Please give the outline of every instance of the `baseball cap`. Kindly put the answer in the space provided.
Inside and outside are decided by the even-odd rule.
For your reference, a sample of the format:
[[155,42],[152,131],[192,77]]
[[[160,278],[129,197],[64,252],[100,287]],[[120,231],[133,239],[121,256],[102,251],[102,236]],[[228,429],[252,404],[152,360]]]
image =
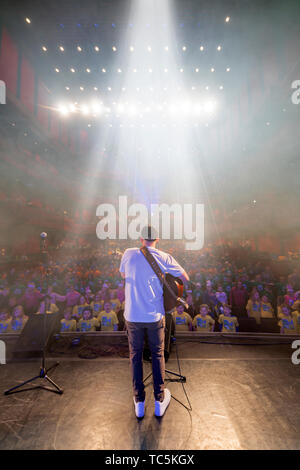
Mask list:
[[141,232],[141,236],[144,240],[153,241],[157,239],[158,238],[158,234],[155,228],[149,225],[144,227]]

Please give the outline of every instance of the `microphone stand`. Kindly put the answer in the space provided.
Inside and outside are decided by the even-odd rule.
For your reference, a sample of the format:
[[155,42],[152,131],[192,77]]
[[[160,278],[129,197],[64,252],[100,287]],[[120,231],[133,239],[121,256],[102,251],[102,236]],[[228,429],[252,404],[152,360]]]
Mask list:
[[[48,368],[46,370],[46,349],[45,345],[46,341],[46,332],[47,328],[46,319],[46,303],[45,308],[43,322],[43,342],[42,359],[39,374],[25,381],[20,384],[9,389],[4,392],[4,395],[8,395],[25,391],[37,389],[42,389],[53,392],[59,394],[63,394],[63,389],[58,386],[48,375],[49,371],[54,369],[60,364],[57,362]],[[43,232],[40,235],[41,238],[40,247],[41,258],[45,261],[46,267],[46,280],[47,280],[48,276],[48,254],[46,244],[47,233]],[[30,383],[38,379],[43,379],[50,383],[53,387],[49,387],[44,385],[37,385],[26,389],[18,390],[23,386]],[[48,282],[46,281],[46,285],[46,289],[48,289]]]

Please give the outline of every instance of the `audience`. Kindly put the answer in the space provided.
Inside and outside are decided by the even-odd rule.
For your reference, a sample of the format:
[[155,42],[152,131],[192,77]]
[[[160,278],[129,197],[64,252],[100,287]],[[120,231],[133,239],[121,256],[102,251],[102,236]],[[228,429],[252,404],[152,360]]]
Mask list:
[[[162,242],[161,249],[170,252],[187,271],[191,280],[186,286],[185,299],[188,305],[188,310],[181,305],[172,313],[176,331],[212,331],[233,332],[242,327],[247,318],[254,318],[259,332],[263,324],[262,319],[267,319],[280,327],[280,332],[285,335],[288,330],[300,335],[300,270],[295,263],[300,260],[293,261],[296,266],[284,275],[273,269],[270,259],[260,259],[260,254],[241,247],[235,252],[231,246],[221,247],[210,245],[199,253],[185,251],[179,246],[170,247],[166,242]],[[34,314],[52,314],[57,312],[64,317],[61,321],[61,331],[115,331],[124,329],[125,325],[123,313],[125,305],[124,283],[119,276],[120,257],[109,246],[104,250],[94,250],[90,248],[51,255],[47,266],[37,262],[30,264],[30,260],[10,266],[3,264],[0,269],[0,333],[21,332],[28,317]]]

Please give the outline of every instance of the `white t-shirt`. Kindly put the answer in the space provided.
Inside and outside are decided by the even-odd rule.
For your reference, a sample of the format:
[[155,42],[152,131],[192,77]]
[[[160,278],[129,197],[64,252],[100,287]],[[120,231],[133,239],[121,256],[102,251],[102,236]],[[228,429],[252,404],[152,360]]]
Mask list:
[[[158,322],[165,314],[163,302],[163,288],[157,276],[142,253],[139,248],[130,248],[125,251],[122,258],[120,268],[120,272],[125,274],[125,307],[124,316],[127,321],[132,322]],[[162,272],[167,272],[178,278],[184,271],[172,256],[157,249],[149,246],[148,249],[154,257]]]

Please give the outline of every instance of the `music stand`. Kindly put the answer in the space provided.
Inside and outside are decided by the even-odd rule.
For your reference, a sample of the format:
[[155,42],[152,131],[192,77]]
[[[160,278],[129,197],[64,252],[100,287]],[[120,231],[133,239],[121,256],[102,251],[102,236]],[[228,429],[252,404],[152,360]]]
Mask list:
[[[46,354],[45,348],[46,336],[46,331],[47,327],[46,322],[46,314],[47,316],[46,309],[44,313],[43,326],[43,340],[42,361],[39,374],[25,381],[20,384],[9,389],[4,392],[4,395],[8,395],[36,389],[42,389],[53,392],[59,394],[63,394],[63,389],[58,386],[48,375],[49,371],[54,369],[60,364],[57,362],[53,365],[47,369],[45,368]],[[41,257],[46,263],[46,280],[48,275],[48,253],[46,247],[46,243],[47,233],[43,232],[40,234],[41,240],[40,247]],[[44,385],[37,385],[26,389],[18,390],[25,385],[35,381],[37,378],[44,379],[54,387],[48,387]],[[48,281],[46,287],[46,290],[48,287]]]

